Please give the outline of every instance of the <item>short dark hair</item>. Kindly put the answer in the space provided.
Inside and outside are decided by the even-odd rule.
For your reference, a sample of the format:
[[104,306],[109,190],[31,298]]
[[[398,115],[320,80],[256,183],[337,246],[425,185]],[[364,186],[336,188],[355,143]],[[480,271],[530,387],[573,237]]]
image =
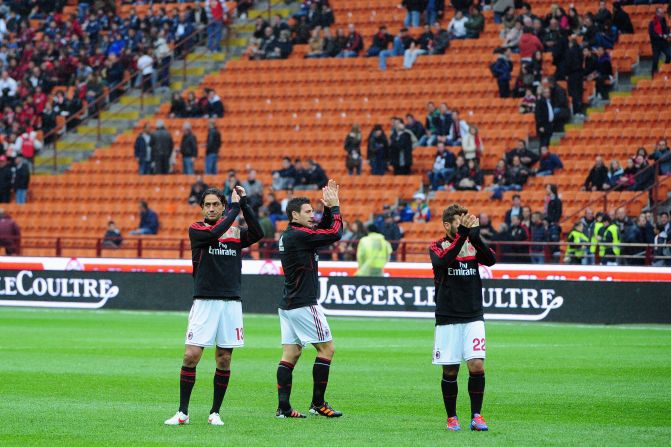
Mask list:
[[467,209],[459,204],[456,203],[451,205],[444,209],[442,217],[443,222],[447,222],[451,223],[455,217],[469,213]]
[[663,211],[659,213],[658,216],[660,216],[664,215],[669,216],[669,213],[665,211]]
[[140,202],[140,206],[144,209],[148,209],[148,205],[146,201],[142,200]]
[[517,199],[521,199],[521,196],[518,194],[514,194],[512,197],[513,200]]
[[295,212],[300,213],[301,209],[303,205],[311,203],[309,198],[305,197],[295,197],[290,200],[287,204],[286,209],[286,214],[289,219],[290,223],[292,219],[292,213]]
[[368,225],[367,228],[368,233],[378,233],[380,232],[376,224],[372,223]]
[[201,194],[199,204],[201,208],[204,206],[205,199],[207,195],[214,195],[218,197],[224,206],[225,207],[227,207],[227,202],[226,198],[224,194],[220,189],[216,188],[212,187],[214,188],[209,188],[207,189]]

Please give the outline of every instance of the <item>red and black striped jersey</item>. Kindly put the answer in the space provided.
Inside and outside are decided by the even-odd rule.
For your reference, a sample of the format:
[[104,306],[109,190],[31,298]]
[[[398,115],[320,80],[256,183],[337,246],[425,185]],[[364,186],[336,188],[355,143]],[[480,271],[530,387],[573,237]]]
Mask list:
[[489,266],[494,265],[496,261],[494,253],[481,239],[478,227],[470,229],[460,224],[457,234],[454,239],[446,237],[432,243],[429,249],[434,275],[436,306],[435,316],[437,325],[466,323],[483,319],[482,290],[482,283],[478,268],[479,264]]
[[[247,203],[246,197],[242,197],[240,203],[231,203],[225,211],[221,219],[213,225],[202,222],[194,222],[189,229],[189,236],[191,244],[193,269],[194,287],[193,298],[210,299],[241,299],[241,273],[242,261],[241,250],[260,240],[263,236],[263,231],[253,211]],[[241,210],[247,226],[246,230],[231,226]]]
[[316,228],[308,228],[295,223],[290,223],[280,237],[279,246],[281,261],[285,277],[284,293],[278,308],[288,310],[317,304],[319,293],[318,268],[318,249],[331,244],[341,239],[343,232],[343,226],[339,206],[325,208],[322,220]]

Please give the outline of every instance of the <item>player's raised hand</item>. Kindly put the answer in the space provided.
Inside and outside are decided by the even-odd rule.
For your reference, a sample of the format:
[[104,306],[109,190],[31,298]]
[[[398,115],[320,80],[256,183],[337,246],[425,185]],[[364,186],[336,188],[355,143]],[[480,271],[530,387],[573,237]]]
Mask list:
[[239,203],[240,201],[240,196],[237,191],[237,187],[233,189],[231,196],[231,202],[234,203]]
[[468,228],[472,228],[474,226],[476,218],[475,216],[468,214],[464,215],[463,214],[461,221],[461,225],[462,225]]
[[246,192],[244,188],[241,186],[237,186],[234,188],[237,193],[239,196],[240,197],[244,197],[246,196]]
[[327,186],[322,189],[323,195],[322,203],[327,207],[339,206],[339,200],[338,196],[339,190],[339,185],[336,184],[335,180],[330,180]]

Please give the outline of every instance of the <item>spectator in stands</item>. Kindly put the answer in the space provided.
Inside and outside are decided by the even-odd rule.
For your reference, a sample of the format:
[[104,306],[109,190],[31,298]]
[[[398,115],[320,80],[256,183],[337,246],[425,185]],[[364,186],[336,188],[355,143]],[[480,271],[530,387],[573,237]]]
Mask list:
[[470,7],[469,14],[467,20],[465,24],[467,38],[475,39],[479,38],[481,33],[484,31],[485,23],[485,19],[478,6],[474,5]]
[[137,68],[141,74],[140,81],[140,85],[142,89],[145,93],[153,93],[154,60],[151,49],[145,49],[140,57],[137,61]]
[[361,174],[362,163],[361,150],[362,134],[361,129],[359,124],[354,124],[344,140],[344,148],[347,154],[346,161],[346,166],[349,175],[353,175],[356,171],[356,176]]
[[597,156],[595,159],[595,164],[590,170],[582,189],[584,191],[601,191],[609,188],[608,170],[604,164],[602,156]]
[[170,171],[170,160],[174,149],[174,145],[172,137],[169,131],[166,130],[164,123],[161,119],[156,122],[156,130],[154,134],[155,146],[151,148],[154,149],[156,153],[155,160],[155,167],[154,172],[157,174],[168,174]]
[[0,208],[0,247],[4,247],[7,256],[16,255],[20,255],[20,240],[21,232],[19,227],[12,217],[7,214],[4,209]]
[[326,28],[324,31],[324,57],[336,57],[342,51],[345,46],[347,39],[342,28],[337,28],[335,37],[332,34],[330,28]]
[[662,54],[665,56],[665,63],[668,64],[671,62],[671,48],[668,40],[671,38],[671,32],[668,25],[662,8],[657,8],[655,15],[648,25],[648,31],[652,47],[653,58],[652,65],[652,75],[654,76],[658,69],[660,58]]
[[208,122],[208,130],[206,142],[205,171],[205,175],[216,175],[218,170],[217,169],[218,156],[221,146],[221,134],[216,125],[216,120],[211,118]]
[[542,146],[548,146],[552,137],[555,118],[554,105],[552,104],[550,88],[545,87],[542,92],[542,97],[536,102],[535,110],[536,132]]
[[389,143],[382,127],[380,124],[376,124],[372,129],[367,142],[367,158],[370,165],[372,175],[383,175],[387,172],[389,157]]
[[[431,40],[426,38],[426,33],[422,34],[423,39],[421,38],[412,42],[409,47],[403,53],[404,57],[403,64],[404,69],[411,69],[414,64],[419,56],[423,55],[428,53],[428,45]],[[429,28],[427,24],[426,26],[427,30]]]
[[505,28],[511,28],[512,26],[510,23],[516,19],[514,5],[514,0],[495,0],[491,2],[491,7],[494,13],[494,23],[499,24],[503,23]]
[[567,76],[568,93],[572,102],[573,114],[580,117],[584,117],[582,103],[583,99],[584,67],[584,58],[582,50],[577,41],[577,35],[572,35],[569,41],[569,45],[564,64],[564,70]]
[[401,28],[399,35],[394,37],[392,42],[393,44],[391,49],[385,49],[379,52],[378,59],[379,57],[379,68],[382,70],[386,70],[387,66],[386,59],[391,56],[400,56],[404,54],[405,50],[409,49],[414,42],[414,39],[409,34],[407,28]]
[[467,36],[466,24],[469,19],[464,15],[462,11],[457,10],[454,16],[451,20],[448,25],[447,30],[450,35],[452,39],[465,39]]
[[[519,93],[524,88],[524,93],[523,98],[520,104],[520,108],[519,110],[521,114],[535,113],[535,107],[537,100],[536,96],[533,93],[531,88],[526,88],[528,87],[523,84],[525,80],[521,80],[522,84],[521,85],[519,77],[516,83],[515,91],[513,94],[514,97],[519,97]],[[526,67],[524,64],[522,68]]]
[[453,153],[446,150],[444,143],[440,142],[437,146],[437,151],[432,170],[428,172],[428,177],[432,190],[445,190],[445,185],[451,183],[455,171],[456,159]]
[[[529,227],[530,239],[533,242],[541,243],[547,240],[546,228],[543,222],[542,215],[540,212],[533,212],[531,215],[531,219]],[[545,245],[530,245],[530,259],[533,264],[543,264],[545,260]]]
[[445,102],[440,104],[438,114],[434,117],[433,121],[434,133],[427,143],[430,145],[436,144],[436,142],[443,142],[448,145],[448,137],[453,124],[452,116]]
[[501,32],[502,48],[509,49],[514,53],[519,53],[519,45],[520,41],[523,31],[523,23],[519,20],[514,20],[512,28],[503,28]]
[[379,56],[380,52],[387,49],[392,42],[393,44],[394,38],[388,33],[386,25],[379,26],[379,28],[377,33],[373,36],[373,40],[371,45],[366,53],[366,57],[372,57]]
[[488,214],[484,213],[480,213],[479,217],[480,227],[480,234],[484,241],[488,242],[492,241],[496,234],[496,230],[494,229]]
[[182,96],[179,92],[173,92],[171,101],[171,105],[169,113],[169,118],[183,118],[187,116],[186,103]]
[[525,26],[521,37],[519,41],[519,54],[522,59],[531,60],[531,59],[535,52],[540,51],[541,53],[544,49],[543,45],[539,38],[533,33],[533,28]]
[[218,0],[210,0],[209,2],[210,22],[207,31],[207,47],[210,52],[221,52],[221,43],[225,17],[225,12],[222,3]]
[[421,0],[402,0],[402,6],[406,8],[407,12],[406,16],[403,23],[406,28],[413,27],[415,28],[420,26],[420,20],[422,12],[425,6],[424,2]]
[[494,52],[496,59],[490,66],[490,70],[492,74],[497,81],[499,90],[499,96],[502,98],[506,98],[510,96],[510,82],[512,78],[511,74],[513,68],[513,64],[510,57],[511,53],[511,49],[497,48]]
[[[634,163],[634,158],[627,158],[627,165],[619,177],[616,182],[615,189],[624,190],[633,190],[635,183],[635,177],[638,171]],[[610,185],[610,176],[609,178],[609,187]],[[608,189],[605,186],[604,189]]]
[[123,240],[121,232],[118,228],[113,220],[110,220],[108,223],[107,230],[103,236],[102,243],[102,248],[118,248],[122,246]]
[[417,121],[412,114],[406,114],[405,124],[405,128],[409,131],[414,135],[415,139],[419,140],[425,136],[425,130],[421,122]]
[[413,195],[414,202],[414,208],[410,207],[410,203],[409,205],[412,215],[412,221],[416,223],[424,223],[429,222],[431,217],[430,208],[426,200],[426,195],[420,192]]
[[320,189],[326,186],[328,182],[328,178],[324,170],[313,158],[308,161],[308,175],[309,183],[313,188],[311,189]]
[[551,102],[553,106],[554,117],[553,126],[554,131],[559,132],[563,132],[565,123],[569,121],[571,114],[569,104],[567,91],[557,83],[554,77],[548,77],[543,80],[542,85],[550,89],[551,98]]
[[529,227],[530,229],[532,214],[531,208],[528,206],[523,206],[522,211],[521,224],[528,229]]
[[558,155],[550,152],[547,146],[542,146],[540,149],[540,163],[535,175],[539,176],[546,176],[553,175],[556,170],[563,169],[563,164],[560,159]]
[[151,132],[151,127],[149,123],[145,123],[142,131],[136,138],[134,146],[134,156],[138,163],[138,171],[139,175],[152,174],[152,163],[155,158],[155,152],[156,142],[154,137]]
[[655,236],[653,225],[647,221],[645,214],[640,214],[635,223],[626,228],[623,237],[623,243],[638,244],[640,246],[628,247],[623,249],[624,254],[632,257],[627,259],[627,264],[632,265],[643,265],[645,260],[646,249],[642,244],[653,244]]
[[539,159],[538,155],[534,153],[534,152],[527,148],[525,141],[520,139],[517,142],[517,146],[508,152],[507,152],[505,157],[507,165],[512,165],[514,157],[519,157],[521,163],[525,168],[531,169],[532,167]]
[[207,103],[207,108],[206,115],[211,118],[222,118],[224,115],[224,106],[221,98],[217,95],[215,91],[211,89],[206,89]]
[[659,223],[655,226],[654,249],[653,254],[654,256],[652,265],[658,267],[662,267],[671,265],[671,244],[669,244],[668,229],[664,224]]
[[[479,191],[481,188],[484,180],[482,172],[479,167],[478,163],[476,159],[470,159],[466,161],[466,170],[457,169],[455,173],[454,182],[454,188],[457,190],[468,190]],[[460,156],[457,159],[457,168],[459,168],[459,160],[464,158]],[[462,175],[465,171],[465,177]]]
[[484,151],[484,144],[479,135],[479,131],[477,127],[471,124],[463,135],[462,142],[461,141],[462,149],[461,153],[466,160],[476,159],[479,162],[483,155]]
[[228,174],[223,186],[223,191],[224,195],[229,202],[232,196],[233,192],[237,186],[241,186],[241,182],[240,182],[234,169],[229,169]]
[[198,175],[195,182],[191,186],[191,187],[188,199],[188,203],[191,205],[199,204],[202,193],[209,187],[203,180],[202,176]]
[[613,9],[612,24],[616,27],[620,34],[634,34],[634,29],[630,17],[628,13],[622,9],[622,5],[620,1],[613,1]]
[[8,159],[6,155],[0,155],[0,203],[10,203],[13,178],[12,166],[9,163]]
[[[525,242],[529,240],[529,230],[521,224],[521,220],[519,215],[513,215],[511,218],[511,223],[509,231],[509,240],[513,242]],[[514,262],[521,263],[527,263],[530,261],[529,257],[530,251],[528,246],[524,244],[515,244],[510,247],[511,257],[514,257]]]
[[242,182],[242,186],[245,190],[247,194],[249,206],[257,213],[263,202],[263,183],[258,179],[256,170],[248,168],[248,172],[246,180]]
[[404,121],[397,117],[395,120],[395,132],[392,132],[389,148],[389,155],[390,163],[394,170],[394,175],[410,175],[413,162],[413,157],[412,153],[413,149],[412,134],[405,127]]
[[620,164],[617,160],[613,159],[610,162],[608,174],[608,187],[603,189],[611,189],[616,188],[620,184],[620,180],[624,173],[624,169],[622,168]]
[[418,142],[419,146],[427,146],[435,144],[435,131],[434,118],[440,114],[440,112],[431,101],[427,103],[427,114],[425,120],[425,133]]
[[157,234],[159,230],[159,221],[158,216],[156,212],[149,208],[147,202],[141,201],[139,205],[140,209],[140,224],[138,228],[130,232],[131,235],[138,235]]
[[403,234],[398,224],[391,213],[387,212],[384,216],[384,224],[383,228],[382,233],[386,241],[390,243],[393,251],[390,257],[390,261],[396,261],[396,252],[399,246],[399,242],[402,238]]
[[343,50],[339,53],[337,57],[342,58],[348,58],[357,57],[359,53],[363,48],[363,39],[361,35],[355,30],[354,24],[350,23],[348,26],[349,33],[348,33],[346,42]]
[[519,194],[514,194],[512,197],[512,205],[510,209],[506,212],[504,220],[507,225],[510,226],[512,221],[511,218],[513,216],[517,216],[521,219],[522,214],[521,197]]
[[599,97],[604,100],[609,100],[609,93],[612,87],[614,81],[613,76],[613,70],[610,55],[603,46],[598,46],[595,52],[597,57],[596,76],[595,80],[596,90]]
[[[432,39],[429,44],[428,49],[428,54],[433,55],[439,55],[444,54],[449,47],[450,43],[450,36],[447,30],[441,27],[440,22],[435,22],[432,26]],[[442,1],[444,0],[437,0]]]
[[279,37],[274,39],[271,44],[266,47],[265,52],[265,59],[287,59],[291,53],[293,48],[290,37],[291,35],[289,30],[281,30]]
[[165,30],[161,30],[153,46],[155,56],[158,63],[159,71],[158,82],[163,87],[170,87],[170,64],[172,60],[172,50],[169,44],[167,34]]
[[562,202],[558,194],[558,189],[556,184],[547,184],[546,187],[545,212],[545,216],[549,220],[547,221],[557,223],[561,219],[562,213]]
[[182,173],[188,175],[194,175],[194,162],[197,157],[198,149],[197,140],[195,135],[192,131],[191,125],[188,121],[183,124],[183,133],[180,145],[180,153],[182,157],[183,164],[182,165]]
[[15,193],[15,200],[17,204],[25,204],[27,201],[28,189],[30,181],[30,164],[22,154],[17,154],[15,160],[13,186]]
[[262,209],[266,209],[268,213],[268,216],[274,225],[278,220],[285,220],[286,216],[283,211],[281,203],[277,201],[276,197],[274,193],[269,193],[267,197],[267,201],[265,205]]
[[654,183],[654,167],[648,164],[645,158],[641,155],[637,155],[634,160],[634,166],[637,172],[634,178],[634,183],[633,190],[638,191],[643,191],[651,187]]
[[307,53],[305,54],[305,58],[319,58],[324,57],[324,40],[321,36],[321,28],[317,27],[311,31],[311,35],[308,44],[309,49]]
[[304,166],[302,161],[299,157],[294,160],[294,166],[296,170],[295,180],[293,185],[295,189],[300,190],[311,189],[309,179],[309,173],[307,167]]
[[671,175],[671,150],[668,145],[666,138],[661,138],[658,142],[653,153],[650,155],[650,159],[654,160],[659,166],[658,173],[662,175]]
[[469,134],[469,125],[465,120],[461,119],[457,110],[452,110],[451,113],[452,122],[448,132],[447,137],[445,141],[447,145],[452,146],[461,146],[463,137]]
[[292,189],[294,185],[295,181],[296,173],[296,169],[292,163],[289,157],[284,156],[282,160],[282,168],[278,170],[272,172],[273,180],[272,188],[276,190],[283,190]]

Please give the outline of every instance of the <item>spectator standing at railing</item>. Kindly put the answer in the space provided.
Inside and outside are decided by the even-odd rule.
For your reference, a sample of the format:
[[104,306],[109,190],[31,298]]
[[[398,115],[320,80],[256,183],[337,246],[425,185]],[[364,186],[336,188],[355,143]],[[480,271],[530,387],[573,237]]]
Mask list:
[[194,162],[197,157],[198,149],[198,143],[195,134],[193,134],[190,122],[186,121],[183,125],[183,133],[180,145],[180,153],[182,157],[182,173],[188,175],[194,175]]
[[13,178],[12,166],[9,163],[8,159],[6,155],[0,155],[0,203],[10,203]]
[[652,75],[654,76],[658,69],[659,62],[662,54],[665,56],[665,63],[668,64],[671,62],[671,49],[669,41],[671,38],[671,32],[667,23],[664,12],[662,8],[657,8],[655,15],[648,25],[648,31],[652,47],[653,58],[652,65]]
[[225,13],[224,8],[220,0],[210,0],[208,3],[210,22],[207,31],[207,47],[210,52],[221,52],[221,43],[224,25],[224,19]]
[[396,260],[396,252],[399,246],[399,242],[402,238],[403,234],[399,226],[391,212],[387,212],[384,216],[384,224],[382,232],[386,241],[390,242],[393,251],[390,257],[391,262]]
[[0,247],[5,247],[6,255],[10,256],[19,254],[20,240],[21,232],[19,227],[12,217],[5,213],[4,209],[0,208]]
[[584,225],[582,221],[579,221],[574,224],[572,231],[568,234],[567,239],[568,245],[565,252],[564,263],[586,265],[588,261],[586,254],[589,246],[589,239],[584,230]]
[[172,51],[169,45],[166,31],[164,29],[160,31],[158,36],[153,45],[154,51],[158,64],[159,69],[158,80],[159,85],[165,87],[170,87],[170,66],[172,58]]
[[116,226],[115,221],[109,220],[107,230],[103,236],[102,243],[103,248],[118,248],[122,245],[123,241],[122,235],[120,230]]
[[[530,237],[532,242],[547,242],[547,230],[543,222],[542,215],[540,212],[535,212],[531,214],[531,221],[529,227]],[[545,260],[545,245],[531,245],[530,250],[530,256],[532,264],[543,264]]]
[[[516,242],[525,242],[529,240],[529,230],[521,224],[521,216],[516,215],[511,217],[511,223],[509,231],[509,240]],[[529,245],[516,245],[510,247],[511,254],[514,258],[514,262],[519,263],[530,263],[529,254]]]
[[[647,221],[645,214],[640,214],[637,219],[636,223],[627,227],[624,233],[623,240],[625,243],[638,244],[653,244],[655,235],[653,225]],[[633,256],[627,259],[627,264],[632,265],[644,265],[644,260],[646,247],[638,246],[634,247],[627,247],[623,250],[626,255]]]
[[140,72],[141,76],[141,87],[144,93],[153,93],[154,58],[152,57],[150,49],[145,49],[140,57],[137,61],[137,68]]
[[658,267],[671,266],[671,244],[669,244],[668,229],[663,223],[659,223],[655,226],[654,249],[653,254],[654,256],[652,265]]
[[546,187],[545,210],[545,215],[550,222],[558,223],[561,218],[562,214],[562,202],[558,194],[558,189],[556,184],[548,184]]
[[606,213],[603,218],[603,229],[601,243],[604,244],[603,249],[601,263],[604,265],[618,265],[620,253],[621,253],[620,243],[621,239],[621,233],[616,223],[612,221],[611,217]]

